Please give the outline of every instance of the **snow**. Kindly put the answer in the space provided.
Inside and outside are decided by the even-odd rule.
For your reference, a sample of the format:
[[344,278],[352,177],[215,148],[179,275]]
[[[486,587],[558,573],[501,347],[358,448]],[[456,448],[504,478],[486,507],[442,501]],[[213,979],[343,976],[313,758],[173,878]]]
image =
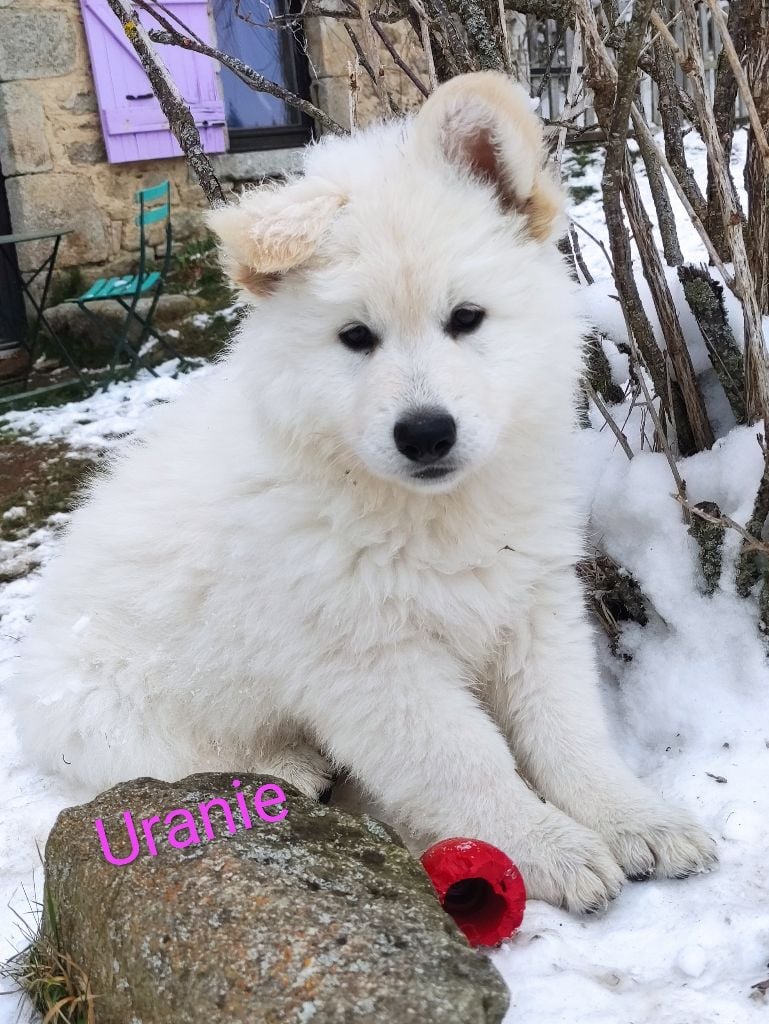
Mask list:
[[[512,992],[506,1024],[741,1024],[767,1019],[767,999],[756,986],[769,977],[769,664],[757,633],[755,601],[736,596],[733,576],[739,538],[733,531],[724,535],[724,572],[717,593],[707,597],[700,581],[696,547],[683,522],[666,456],[650,449],[651,426],[631,398],[611,410],[636,455],[629,460],[595,408],[591,410],[592,429],[580,433],[578,453],[583,500],[590,515],[590,540],[632,572],[650,601],[648,625],[624,627],[620,648],[628,660],[612,656],[599,640],[605,697],[617,743],[627,759],[655,791],[695,812],[719,842],[720,871],[686,880],[629,883],[605,916],[577,918],[540,903],[530,903],[520,933],[493,956]],[[37,851],[61,806],[58,796],[23,763],[8,715],[0,708],[0,958],[24,943],[13,910],[28,914],[27,896],[41,898],[41,874]],[[82,453],[118,447],[156,402],[170,400],[187,384],[187,375],[173,380],[169,363],[158,380],[144,376],[74,404],[5,415],[0,424],[23,434],[29,445],[57,440]],[[755,428],[735,427],[722,412],[715,448],[678,463],[690,501],[711,500],[740,524],[748,519],[762,467]],[[616,382],[624,386],[628,376],[628,359],[616,348],[625,331],[605,258],[596,244],[582,237],[583,253],[597,284],[585,291],[588,314],[613,336],[603,344]],[[38,571],[0,588],[0,692],[10,684],[18,641],[34,611]],[[63,516],[0,549],[2,566],[44,563],[55,553]],[[571,183],[596,189],[575,205],[575,216],[592,234],[607,241],[600,205],[600,160],[589,161]],[[678,207],[682,247],[688,259],[705,260],[700,241]],[[698,178],[704,184],[704,149],[695,137],[685,141]],[[16,1021],[16,997],[0,998],[0,1024]],[[692,327],[673,274],[670,278],[688,335]],[[740,131],[735,146],[735,165],[744,159],[745,137]],[[693,345],[696,370],[707,372],[703,352]],[[11,510],[14,524],[24,524],[19,510]],[[641,173],[641,190],[648,201],[648,185]],[[304,1015],[308,1020],[316,1008],[308,1003]],[[580,169],[573,157],[566,169]]]
[[[56,513],[47,523],[14,541],[0,541],[0,569],[12,575],[31,566],[35,571],[0,587],[0,809],[0,963],[25,945],[25,931],[34,928],[36,906],[42,898],[41,853],[48,832],[65,803],[46,780],[42,780],[23,761],[3,695],[12,679],[17,647],[34,612],[35,596],[42,568],[55,553],[66,515]],[[173,379],[177,367],[174,360],[157,367],[158,378],[142,372],[135,381],[115,383],[106,391],[62,406],[10,412],[0,418],[0,430],[14,430],[23,441],[32,445],[54,441],[65,442],[74,450],[95,455],[115,448],[133,432],[151,407],[180,393],[192,376],[207,372],[208,366]],[[0,982],[0,1024],[16,1024],[19,1012],[18,997],[4,992],[10,987]],[[22,519],[17,509],[11,509],[13,523]]]
[[[563,167],[567,185],[579,193],[571,204],[570,213],[577,226],[584,258],[591,275],[597,280],[611,278],[611,271],[605,255],[597,244],[579,228],[584,229],[605,245],[606,251],[610,253],[609,241],[600,200],[603,153],[599,146],[592,151],[584,148],[567,151]],[[707,253],[701,240],[679,200],[671,189],[670,194],[682,251],[689,262],[707,262]],[[702,191],[706,193],[707,177],[706,152],[702,140],[694,132],[685,135],[684,143],[687,160]],[[735,132],[730,164],[739,199],[744,208],[746,201],[742,175],[747,149],[747,130],[741,129]],[[650,188],[641,158],[637,155],[634,165],[644,206],[655,224],[654,236],[658,249],[662,251],[661,239],[656,225],[654,207]],[[637,153],[637,149],[631,140],[629,148]]]

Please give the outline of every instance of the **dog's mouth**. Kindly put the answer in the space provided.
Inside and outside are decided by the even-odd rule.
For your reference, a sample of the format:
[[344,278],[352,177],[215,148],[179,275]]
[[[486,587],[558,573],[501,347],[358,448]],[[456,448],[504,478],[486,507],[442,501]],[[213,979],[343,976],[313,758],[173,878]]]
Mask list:
[[418,480],[432,481],[441,479],[455,472],[456,467],[449,465],[447,466],[429,466],[413,473],[412,478]]

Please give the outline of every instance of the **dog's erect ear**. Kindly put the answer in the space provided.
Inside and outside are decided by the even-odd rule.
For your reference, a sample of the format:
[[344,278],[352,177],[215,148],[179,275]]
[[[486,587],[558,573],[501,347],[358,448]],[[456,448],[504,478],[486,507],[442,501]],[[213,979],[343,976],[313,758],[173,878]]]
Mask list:
[[529,233],[534,239],[545,240],[556,235],[564,203],[562,191],[545,167],[545,154],[541,122],[532,110],[528,94],[504,74],[487,71],[459,76],[441,85],[424,104],[417,117],[415,126],[417,143],[426,158],[431,153],[494,186],[504,207],[525,215]]
[[326,229],[343,202],[343,198],[304,179],[293,184],[276,188],[257,188],[244,193],[237,203],[213,209],[207,216],[208,226],[219,236],[221,261],[225,270],[236,285],[252,295],[261,296],[267,293],[280,276],[303,263],[313,255]]

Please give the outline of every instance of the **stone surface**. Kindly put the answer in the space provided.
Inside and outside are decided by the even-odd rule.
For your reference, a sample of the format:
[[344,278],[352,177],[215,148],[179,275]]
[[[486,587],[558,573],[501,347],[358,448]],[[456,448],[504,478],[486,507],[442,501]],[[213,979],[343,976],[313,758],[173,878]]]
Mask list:
[[52,168],[51,152],[46,137],[43,104],[26,82],[6,82],[0,86],[0,164],[6,176],[46,171]]
[[[107,332],[122,326],[126,312],[114,301],[90,305],[91,316],[73,303],[63,303],[49,308],[46,312],[47,319],[58,335],[72,351],[80,354],[83,365],[102,365],[106,351],[110,351],[114,340]],[[160,329],[176,328],[184,317],[205,308],[205,302],[198,297],[179,294],[163,294],[159,300],[153,322]],[[140,315],[147,316],[151,299],[140,299],[137,309]],[[134,325],[129,337],[138,337],[138,323]]]
[[62,108],[75,114],[95,113],[97,109],[96,97],[92,91],[84,91],[76,90],[61,103]]
[[302,165],[302,149],[298,148],[269,150],[212,155],[212,164],[217,175],[222,183],[246,183],[257,182],[264,178],[280,177],[300,170]]
[[[348,815],[312,802],[285,784],[288,814],[282,822],[263,823],[252,811],[253,827],[247,831],[239,819],[231,775],[195,775],[174,784],[145,779],[118,785],[89,804],[63,811],[46,844],[46,906],[54,906],[60,943],[78,964],[87,964],[98,1024],[386,1024],[488,1024],[501,1022],[509,997],[489,959],[471,949],[437,902],[425,873],[390,831],[372,819]],[[181,808],[191,809],[202,837],[198,803],[220,797],[230,805],[238,831],[229,835],[220,809],[211,813],[216,838],[179,850],[167,844],[164,825],[154,827],[158,855],[151,858],[145,847],[131,864],[116,867],[105,860],[93,823],[101,817],[114,857],[127,857],[131,851],[122,813],[129,810],[135,821]],[[241,774],[242,791],[249,800],[260,785],[275,781]],[[190,838],[186,827],[175,838]]]
[[[106,260],[109,254],[106,217],[94,202],[93,188],[85,176],[66,172],[52,172],[45,174],[26,175],[9,179],[6,183],[6,187],[12,223],[16,231],[29,231],[61,227],[72,227],[73,233],[63,237],[57,263],[59,268]],[[18,249],[20,264],[25,268],[38,265],[50,250],[51,242],[26,243]]]
[[89,141],[81,141],[66,145],[67,156],[72,164],[98,164],[106,161],[107,157],[103,139],[100,137]]
[[348,68],[348,63],[356,61],[356,53],[350,38],[341,20],[321,17],[311,17],[304,20],[304,30],[311,54],[315,76],[319,78],[331,76],[346,76]]
[[[182,158],[110,164],[105,159],[100,121],[82,21],[76,0],[0,0],[0,81],[31,89],[24,102],[20,88],[9,93],[0,116],[7,142],[0,156],[5,175],[45,178],[45,185],[9,184],[13,230],[21,232],[52,224],[74,223],[79,231],[63,243],[56,277],[65,277],[75,266],[88,278],[109,275],[129,261],[136,246],[133,194],[168,177],[172,188],[172,214],[176,240],[193,239],[205,233],[202,216],[207,204],[202,191]],[[347,63],[353,49],[341,23],[309,19],[308,38],[311,73],[316,80],[313,94],[345,125],[348,120]],[[213,163],[226,189],[300,170],[301,149],[214,155]],[[398,106],[409,107],[414,91],[383,48],[381,54],[388,84],[394,87]],[[411,60],[418,49],[413,32],[404,25],[388,26],[388,33],[405,59]],[[359,110],[361,124],[379,113],[368,82],[362,72]],[[47,246],[43,243],[19,251],[26,266],[36,265],[44,257]]]
[[76,56],[76,37],[74,25],[69,15],[62,11],[47,11],[32,7],[24,9],[0,9],[0,80],[38,79],[64,75],[74,68]]

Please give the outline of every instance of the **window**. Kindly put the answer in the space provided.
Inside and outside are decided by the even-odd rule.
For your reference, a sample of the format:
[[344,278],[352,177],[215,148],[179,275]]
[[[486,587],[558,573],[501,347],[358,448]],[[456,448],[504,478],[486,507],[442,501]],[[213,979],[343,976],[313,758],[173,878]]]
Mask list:
[[[213,0],[213,11],[219,49],[242,60],[267,78],[302,96],[308,95],[309,79],[306,60],[301,50],[303,39],[296,28],[276,29],[268,25],[271,18],[285,14],[289,9],[287,0]],[[310,138],[312,124],[307,117],[278,98],[251,89],[227,68],[221,67],[221,75],[231,152],[287,147],[301,145]]]

